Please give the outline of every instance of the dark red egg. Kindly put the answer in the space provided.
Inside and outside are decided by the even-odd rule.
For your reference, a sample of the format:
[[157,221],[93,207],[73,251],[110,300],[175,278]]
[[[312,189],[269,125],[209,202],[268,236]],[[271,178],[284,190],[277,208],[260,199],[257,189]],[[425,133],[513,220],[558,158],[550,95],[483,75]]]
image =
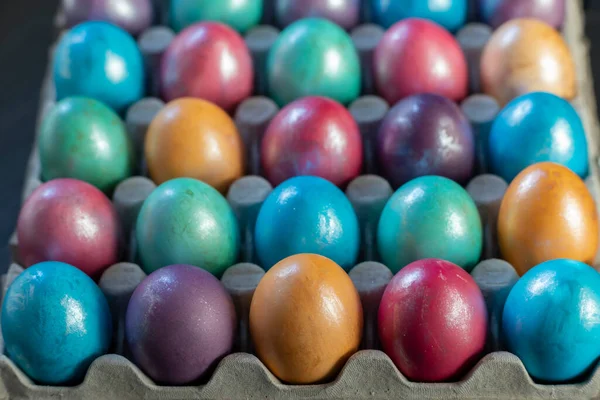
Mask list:
[[422,93],[435,93],[456,101],[464,99],[468,93],[468,68],[464,54],[455,38],[446,30],[433,22],[422,19],[408,18],[393,25],[385,34],[376,48],[374,55],[374,76],[376,88],[379,94],[392,104],[410,95]]
[[305,97],[291,103],[280,111],[269,125],[262,142],[261,160],[265,176],[273,185],[277,185],[289,178],[302,175],[310,175],[324,178],[339,186],[343,186],[358,175],[361,170],[363,158],[362,140],[358,126],[347,109],[334,100],[322,97]]
[[231,111],[242,101],[251,95],[253,88],[253,67],[250,53],[242,37],[235,31],[226,25],[215,22],[201,22],[187,28],[177,35],[163,56],[161,72],[161,88],[163,97],[168,101],[183,97],[195,97],[210,101],[216,104],[227,111]]
[[465,185],[473,174],[475,155],[475,142],[471,125],[458,106],[449,99],[433,94],[421,94],[408,97],[397,104],[388,112],[381,124],[377,139],[377,153],[382,173],[390,182],[392,186],[397,187],[417,177],[428,175],[440,175]]
[[412,263],[404,267],[392,278],[383,295],[380,305],[378,319],[379,333],[383,349],[403,374],[412,381],[427,382],[436,382],[460,379],[479,359],[485,347],[487,328],[487,311],[483,295],[475,282],[467,272],[455,264],[440,259],[424,259]]
[[33,192],[24,204],[18,217],[17,230],[20,256],[25,267],[45,261],[59,261],[73,265],[94,278],[98,277],[106,268],[118,262],[120,253],[120,232],[118,216],[110,200],[97,188],[85,182],[73,179],[54,179],[40,186]]

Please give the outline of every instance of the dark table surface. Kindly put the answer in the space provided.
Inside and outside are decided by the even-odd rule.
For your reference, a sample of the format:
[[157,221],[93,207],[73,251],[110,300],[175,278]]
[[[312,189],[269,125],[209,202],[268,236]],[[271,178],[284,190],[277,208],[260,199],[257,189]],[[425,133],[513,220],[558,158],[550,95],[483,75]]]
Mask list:
[[[14,229],[19,208],[24,173],[34,134],[39,96],[39,91],[47,63],[48,49],[53,40],[53,18],[59,0],[0,0],[0,186],[0,274],[7,268],[9,260],[7,243]],[[600,84],[600,0],[587,0],[587,23],[586,30],[592,45],[592,63],[596,79]],[[596,95],[600,99],[599,86],[596,83]]]

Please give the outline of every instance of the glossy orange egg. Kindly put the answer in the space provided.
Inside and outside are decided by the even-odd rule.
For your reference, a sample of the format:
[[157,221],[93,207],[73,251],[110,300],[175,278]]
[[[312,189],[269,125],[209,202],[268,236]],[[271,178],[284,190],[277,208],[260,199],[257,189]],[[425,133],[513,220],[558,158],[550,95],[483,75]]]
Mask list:
[[584,182],[568,168],[555,163],[545,162],[532,165],[521,172],[510,184],[501,205],[498,222],[498,233],[500,250],[504,258],[522,275],[534,266],[545,261],[560,258],[572,259],[591,264],[594,259],[598,245],[598,218],[595,203]]
[[502,25],[493,35],[485,47],[481,61],[481,82],[484,92],[494,97],[503,105],[516,97],[527,93],[540,91],[549,92],[566,99],[573,99],[576,94],[576,79],[575,66],[569,49],[562,37],[553,27],[541,21],[533,19],[514,19]]
[[363,321],[362,307],[358,293],[346,272],[333,261],[325,257],[313,254],[297,254],[284,259],[271,268],[260,281],[253,298],[250,311],[250,328],[257,355],[273,374],[285,382],[295,384],[309,384],[330,380],[335,378],[350,356],[358,350],[362,335]]
[[147,133],[145,144],[145,154],[150,176],[158,185],[173,178],[189,177],[198,179],[225,193],[233,182],[244,174],[244,154],[243,143],[234,123],[227,113],[213,103],[201,99],[183,98],[168,103],[158,114],[152,122]]

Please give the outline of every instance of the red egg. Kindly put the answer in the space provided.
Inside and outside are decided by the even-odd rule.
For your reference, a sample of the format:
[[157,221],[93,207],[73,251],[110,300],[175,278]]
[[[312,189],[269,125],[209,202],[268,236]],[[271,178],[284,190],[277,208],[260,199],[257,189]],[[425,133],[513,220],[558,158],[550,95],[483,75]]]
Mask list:
[[289,178],[301,175],[310,175],[322,177],[339,186],[343,186],[358,175],[361,171],[363,156],[362,140],[358,126],[345,107],[333,100],[322,97],[305,97],[293,102],[281,110],[269,125],[262,142],[261,161],[266,177],[273,185],[277,185]]
[[425,259],[411,263],[399,271],[388,284],[380,303],[378,321],[380,338],[384,350],[403,374],[412,381],[431,382],[458,380],[477,362],[485,347],[487,328],[487,313],[484,298],[476,283],[466,271],[454,264],[447,261],[436,259]]
[[455,101],[460,101],[468,95],[468,69],[464,54],[455,38],[442,27],[434,23],[423,19],[410,18],[401,21],[392,26],[385,34],[376,48],[374,56],[374,76],[376,88],[379,94],[392,104],[408,96],[423,93],[432,93],[441,95]]
[[59,261],[73,265],[94,278],[98,277],[105,269],[119,261],[120,237],[119,220],[111,202],[99,189],[85,182],[73,179],[54,179],[40,186],[33,192],[24,204],[18,217],[17,228],[19,254],[25,267],[44,261]]
[[231,28],[223,24],[215,22],[201,22],[193,25],[182,31],[172,42],[163,56],[161,72],[161,88],[163,97],[168,101],[183,97],[195,97],[210,101],[228,111],[232,111],[240,102],[251,95],[253,88],[253,67],[250,53],[242,37]]

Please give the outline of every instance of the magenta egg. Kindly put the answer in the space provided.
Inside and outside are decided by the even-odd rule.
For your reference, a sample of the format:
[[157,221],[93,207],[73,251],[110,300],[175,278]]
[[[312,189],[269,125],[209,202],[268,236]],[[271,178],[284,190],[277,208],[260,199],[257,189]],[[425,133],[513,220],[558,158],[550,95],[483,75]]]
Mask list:
[[363,156],[362,140],[357,124],[345,107],[333,100],[323,97],[305,97],[291,103],[280,111],[270,124],[262,141],[261,160],[266,177],[275,186],[289,178],[302,175],[310,175],[324,178],[339,186],[343,186],[358,175],[361,171]]
[[187,28],[177,35],[164,54],[161,67],[161,89],[163,97],[168,101],[183,97],[194,97],[203,99],[214,103],[227,111],[232,111],[239,103],[252,94],[253,86],[253,66],[250,53],[242,37],[231,28],[223,24],[215,22],[201,22]]
[[411,263],[400,270],[392,279],[385,290],[380,304],[378,318],[379,333],[383,349],[403,374],[412,381],[427,382],[434,382],[460,379],[479,359],[485,347],[487,330],[487,311],[483,295],[475,282],[467,272],[453,263],[437,259],[425,259]]
[[442,27],[432,22],[422,19],[408,18],[395,24],[386,32],[376,48],[374,55],[374,76],[376,88],[379,94],[392,104],[408,96],[421,93],[432,93],[441,95],[455,101],[459,101],[465,98],[468,92],[468,69],[464,54],[455,38]]

